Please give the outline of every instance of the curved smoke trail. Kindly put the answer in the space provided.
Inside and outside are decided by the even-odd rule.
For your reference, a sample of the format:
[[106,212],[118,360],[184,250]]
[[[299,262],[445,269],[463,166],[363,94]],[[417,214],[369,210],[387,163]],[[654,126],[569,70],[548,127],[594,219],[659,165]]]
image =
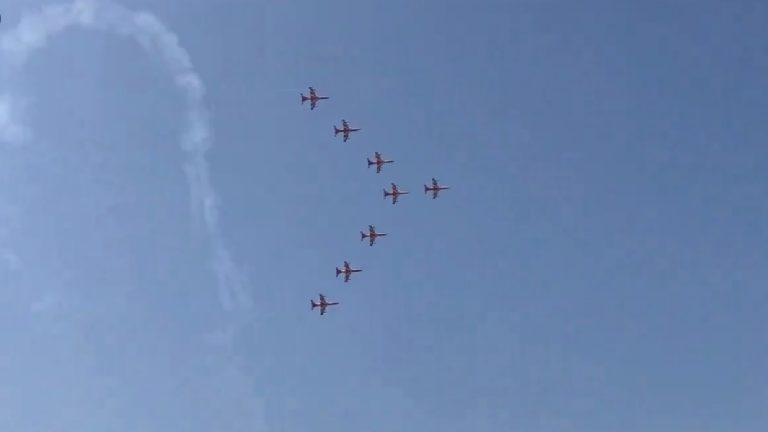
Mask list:
[[[188,157],[185,167],[192,201],[196,213],[202,216],[213,251],[213,267],[218,278],[220,300],[224,308],[250,307],[251,301],[245,287],[245,280],[235,265],[228,250],[223,243],[218,224],[218,210],[217,195],[211,184],[208,166],[205,154],[211,144],[208,116],[204,103],[205,86],[194,69],[188,53],[180,46],[177,36],[152,14],[145,12],[134,12],[118,4],[107,1],[77,0],[70,4],[48,6],[36,13],[23,16],[18,26],[0,36],[0,64],[13,70],[21,68],[32,51],[44,47],[49,38],[70,27],[76,26],[109,32],[134,39],[150,53],[158,55],[165,63],[174,79],[175,83],[187,99],[187,127],[180,144]],[[0,140],[12,143],[21,141],[29,137],[30,133],[14,116],[14,100],[7,95],[0,97]]]

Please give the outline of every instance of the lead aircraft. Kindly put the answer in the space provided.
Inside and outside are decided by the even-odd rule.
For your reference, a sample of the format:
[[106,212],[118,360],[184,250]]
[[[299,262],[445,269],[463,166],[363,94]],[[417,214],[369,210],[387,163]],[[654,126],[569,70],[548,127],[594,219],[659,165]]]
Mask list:
[[397,202],[400,195],[410,194],[409,193],[408,191],[403,191],[399,190],[399,189],[395,183],[391,183],[392,191],[390,192],[385,189],[383,190],[384,194],[384,199],[385,199],[389,196],[393,197],[392,203],[394,206]]
[[366,237],[369,238],[369,246],[372,246],[375,242],[377,237],[382,236],[387,236],[387,234],[386,233],[382,233],[376,232],[375,227],[371,225],[369,225],[369,233],[367,234],[361,231],[360,233],[361,235],[361,241],[365,239]]
[[352,274],[353,273],[362,271],[362,269],[352,269],[348,261],[344,261],[343,267],[345,268],[341,269],[338,269],[340,268],[336,267],[336,276],[337,278],[340,274],[344,274],[344,282],[348,282]]
[[447,186],[440,186],[435,178],[432,178],[432,185],[433,186],[429,187],[426,185],[424,185],[424,191],[425,195],[426,193],[431,191],[433,195],[433,199],[437,198],[440,191],[443,190],[447,190],[451,188]]
[[361,130],[361,128],[351,128],[346,120],[342,119],[342,127],[341,129],[337,128],[334,124],[334,129],[335,133],[334,136],[336,136],[340,133],[344,134],[343,135],[343,142],[345,142],[349,139],[350,135],[351,132],[355,132]]
[[319,303],[315,303],[314,299],[311,299],[311,304],[312,308],[310,309],[314,310],[316,307],[320,307],[320,315],[324,315],[326,310],[326,307],[330,306],[337,305],[340,303],[338,302],[327,302],[327,301],[323,294],[319,294]]
[[302,102],[302,106],[306,101],[310,101],[310,110],[314,110],[318,101],[323,100],[329,99],[329,96],[317,96],[316,91],[313,87],[309,86],[309,95],[308,97],[301,94]]
[[374,157],[374,161],[371,161],[371,160],[367,158],[368,168],[372,165],[376,165],[377,169],[376,171],[378,175],[379,172],[380,173],[383,166],[385,164],[394,162],[394,160],[384,160],[379,152],[375,152]]

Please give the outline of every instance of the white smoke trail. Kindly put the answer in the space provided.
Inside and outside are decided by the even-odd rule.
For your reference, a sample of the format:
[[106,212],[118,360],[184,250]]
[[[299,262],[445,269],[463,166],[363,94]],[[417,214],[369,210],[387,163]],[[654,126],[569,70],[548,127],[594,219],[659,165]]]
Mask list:
[[[0,36],[0,64],[17,72],[23,65],[31,52],[44,46],[49,38],[70,27],[76,26],[109,32],[134,39],[150,53],[158,55],[166,64],[177,86],[187,99],[187,128],[181,139],[181,146],[188,156],[185,171],[189,184],[191,197],[196,213],[202,216],[213,250],[213,266],[218,278],[220,302],[225,309],[231,309],[236,306],[250,308],[251,301],[245,286],[245,280],[235,265],[223,241],[219,230],[217,195],[211,184],[205,152],[210,148],[211,138],[207,112],[204,103],[205,88],[194,68],[186,50],[179,45],[178,38],[163,23],[150,13],[131,11],[120,5],[109,1],[87,0],[77,0],[70,4],[46,6],[39,12],[24,16],[16,27]],[[7,95],[0,97],[0,140],[8,142],[18,142],[30,136],[29,130],[14,117],[14,100]]]

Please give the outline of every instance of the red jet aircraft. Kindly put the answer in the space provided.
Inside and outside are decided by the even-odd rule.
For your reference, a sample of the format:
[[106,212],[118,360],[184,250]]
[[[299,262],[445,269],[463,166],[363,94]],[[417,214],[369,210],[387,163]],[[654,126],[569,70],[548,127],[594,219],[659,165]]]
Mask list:
[[361,241],[365,239],[366,237],[369,238],[369,246],[372,246],[375,242],[377,237],[382,236],[387,236],[387,234],[386,233],[382,233],[376,232],[375,227],[371,225],[369,225],[369,233],[367,234],[361,231],[360,233],[361,235]]
[[391,183],[392,190],[393,191],[389,192],[385,189],[384,190],[384,198],[385,200],[388,196],[392,196],[393,198],[392,205],[396,204],[400,195],[409,194],[409,192],[407,191],[400,191],[395,183]]
[[330,99],[326,96],[317,96],[316,91],[313,87],[309,87],[309,95],[308,97],[301,94],[302,102],[302,106],[306,101],[310,101],[311,110],[314,110],[318,101],[323,100]]
[[343,135],[343,141],[346,142],[349,138],[351,132],[353,132],[361,130],[361,128],[351,128],[346,120],[342,119],[342,127],[341,129],[337,128],[334,124],[334,129],[335,133],[334,136],[336,136],[340,133],[344,134]]
[[316,307],[320,307],[320,315],[324,315],[325,311],[326,311],[326,307],[339,304],[339,302],[327,302],[323,294],[319,294],[319,303],[315,303],[315,302],[312,298],[311,300],[311,304],[312,308],[310,309],[314,310]]
[[435,178],[432,178],[432,187],[428,187],[427,185],[424,185],[424,192],[425,194],[430,191],[433,193],[433,199],[436,199],[438,197],[438,193],[442,190],[446,190],[451,188],[450,187],[444,186],[440,186]]
[[369,168],[372,164],[377,166],[377,174],[380,173],[382,168],[384,164],[388,163],[392,163],[395,161],[393,160],[384,160],[379,152],[375,152],[374,156],[376,160],[372,161],[369,159],[367,159],[368,165]]
[[361,269],[355,269],[351,268],[349,263],[350,262],[344,261],[344,268],[340,270],[337,266],[336,269],[336,277],[337,277],[341,274],[345,274],[344,281],[344,282],[348,282],[353,272],[360,272],[363,270]]

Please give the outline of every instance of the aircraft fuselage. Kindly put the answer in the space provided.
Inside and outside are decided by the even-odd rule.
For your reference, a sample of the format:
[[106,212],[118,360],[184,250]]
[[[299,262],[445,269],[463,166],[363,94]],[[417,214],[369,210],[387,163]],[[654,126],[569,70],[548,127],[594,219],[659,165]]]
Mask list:
[[387,233],[368,233],[368,234],[361,232],[361,239],[370,238],[374,239],[381,236],[387,236]]
[[302,101],[308,101],[313,102],[321,100],[326,100],[330,98],[331,97],[323,96],[304,96],[302,93]]
[[312,307],[313,309],[317,307],[325,307],[330,306],[337,305],[340,303],[338,302],[333,302],[317,303],[312,300],[311,303],[312,303]]
[[361,272],[362,270],[363,269],[358,269],[348,268],[350,269],[342,268],[338,268],[337,266],[336,271],[337,277],[339,274],[343,274],[345,275],[357,272]]
[[311,301],[311,309],[314,310],[314,309],[319,307],[320,309],[320,315],[324,315],[328,306],[338,305],[340,303],[338,302],[333,302],[321,301],[320,303],[316,303],[312,298]]

